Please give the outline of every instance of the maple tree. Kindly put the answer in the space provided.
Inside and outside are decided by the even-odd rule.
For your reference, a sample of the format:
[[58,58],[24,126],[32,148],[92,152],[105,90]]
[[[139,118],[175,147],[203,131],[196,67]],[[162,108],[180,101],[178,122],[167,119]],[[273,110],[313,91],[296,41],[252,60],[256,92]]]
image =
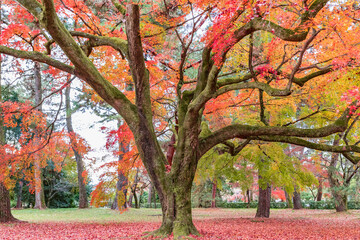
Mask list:
[[[359,162],[360,148],[354,144],[348,144],[336,146],[314,142],[308,139],[321,138],[346,130],[359,105],[357,101],[351,101],[350,106],[341,110],[334,120],[320,127],[310,128],[294,127],[292,118],[266,113],[271,111],[279,113],[286,105],[288,96],[296,96],[299,103],[306,89],[311,94],[314,80],[326,74],[331,79],[336,79],[336,73],[357,65],[359,59],[355,54],[359,46],[355,37],[359,30],[359,23],[353,19],[359,11],[356,4],[345,2],[332,7],[328,6],[329,0],[302,1],[280,4],[269,1],[197,1],[130,2],[106,1],[101,6],[97,1],[49,0],[7,0],[7,4],[15,10],[13,20],[2,33],[0,53],[48,64],[54,73],[58,70],[72,74],[90,85],[98,95],[121,115],[133,134],[139,154],[156,189],[162,205],[163,219],[161,227],[153,235],[166,235],[174,232],[175,237],[199,234],[191,219],[191,187],[199,159],[209,150],[220,144],[232,155],[238,153],[251,141],[283,142],[320,150],[341,153],[354,163]],[[157,130],[174,127],[175,147],[171,161],[167,159],[159,143]],[[202,122],[208,124],[207,120],[211,114],[218,121],[231,114],[223,109],[233,109],[240,112],[238,119],[227,118],[222,126],[217,125],[202,131]],[[253,51],[252,39],[259,30],[265,32],[270,40],[261,51]],[[247,109],[239,106],[244,98],[257,106],[250,109],[250,113],[260,112],[260,119],[250,119]],[[175,120],[170,126],[159,120],[164,111]],[[250,42],[247,55],[237,59],[243,42]],[[35,39],[40,43],[32,50],[23,43]],[[24,22],[36,23],[32,30]],[[72,18],[74,25],[65,20],[66,16]],[[272,101],[277,107],[268,107]],[[129,91],[129,86],[133,86],[134,91]]]

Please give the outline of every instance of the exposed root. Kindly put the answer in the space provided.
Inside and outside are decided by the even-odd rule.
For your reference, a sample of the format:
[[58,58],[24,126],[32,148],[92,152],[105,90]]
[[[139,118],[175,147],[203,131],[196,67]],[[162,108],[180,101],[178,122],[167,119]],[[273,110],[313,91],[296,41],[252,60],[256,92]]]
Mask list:
[[160,228],[154,231],[148,232],[144,232],[145,235],[141,238],[144,239],[150,238],[155,239],[163,239],[167,237],[171,234],[171,230],[168,230],[162,227],[160,227]]
[[174,231],[173,229],[174,235],[174,239],[196,239],[190,236],[191,235],[200,236],[199,232],[198,231],[194,225],[193,226],[192,222],[187,224],[183,224],[175,221],[174,224]]

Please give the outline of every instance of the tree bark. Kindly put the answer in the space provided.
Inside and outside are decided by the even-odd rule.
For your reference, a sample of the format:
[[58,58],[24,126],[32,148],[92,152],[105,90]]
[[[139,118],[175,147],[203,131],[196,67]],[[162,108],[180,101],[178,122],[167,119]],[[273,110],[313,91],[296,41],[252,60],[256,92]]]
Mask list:
[[139,209],[137,208],[139,208],[139,203],[138,198],[136,192],[135,188],[134,190],[133,188],[133,193],[135,204],[135,208]]
[[299,210],[297,209],[302,209],[302,206],[300,194],[299,190],[296,187],[295,190],[293,194],[293,209]]
[[[7,189],[2,181],[0,181],[0,221],[1,223],[14,221],[16,220],[13,216],[11,212],[10,200],[9,193]],[[5,136],[3,120],[3,114],[0,114],[0,144],[2,147],[5,143]],[[2,57],[0,53],[0,101],[2,104],[2,83],[1,79],[2,71]],[[0,30],[1,32],[1,27],[2,19],[1,12],[0,14]],[[0,113],[2,113],[2,108],[0,108]],[[0,3],[0,10],[1,8],[1,1]]]
[[321,201],[322,199],[323,190],[323,186],[322,181],[319,181],[319,184],[317,193],[316,197],[316,201]]
[[[35,154],[34,152],[34,171],[35,193],[35,204],[34,208],[38,209],[42,209],[46,208],[45,199],[43,190],[43,186],[41,164],[41,160],[39,155],[37,151]],[[42,92],[41,73],[40,64],[37,62],[35,62],[34,67],[34,78],[35,82],[34,86],[35,98],[35,107],[38,111],[42,112],[42,103],[41,105],[42,97]],[[39,138],[37,141],[40,142]],[[35,136],[36,138],[39,136]]]
[[[127,198],[127,194],[128,178],[124,172],[123,171],[123,170],[118,168],[118,178],[116,188],[116,192],[114,201],[111,208],[115,210],[123,209],[127,209],[127,204],[126,200]],[[121,141],[121,139],[118,139],[118,145],[119,151],[123,153],[123,154],[119,154],[118,159],[119,162],[123,160],[123,155],[125,153],[129,151],[129,146],[124,146],[124,145]],[[121,120],[119,117],[118,120],[118,127],[119,129],[122,124]]]
[[151,182],[150,184],[148,194],[148,198],[147,202],[148,202],[150,209],[152,207],[152,203],[153,191],[153,186]]
[[[126,200],[127,194],[127,190],[128,180],[121,170],[119,170],[118,173],[118,178],[116,186],[116,193],[114,201],[112,205],[111,209],[116,210],[122,209],[126,209],[127,207]],[[120,207],[119,205],[120,203]]]
[[138,175],[139,173],[139,168],[137,168],[137,171],[134,179],[134,183],[131,188],[131,194],[129,198],[129,202],[131,205],[129,206],[132,206],[132,199],[134,196],[135,202],[135,208],[138,208],[138,201],[136,193],[138,181],[139,181]]
[[211,208],[216,208],[216,195],[217,185],[217,181],[214,177],[214,179],[212,183],[212,197]]
[[256,215],[255,217],[260,217],[269,218],[270,214],[270,210],[271,192],[271,187],[268,183],[266,189],[262,189],[259,185],[259,197]]
[[75,156],[75,158],[77,165],[77,172],[79,191],[79,207],[80,209],[84,208],[88,208],[88,203],[85,180],[83,176],[83,172],[85,171],[84,164],[82,157],[77,150],[76,141],[73,140],[72,137],[75,137],[75,134],[72,123],[72,112],[70,98],[70,92],[71,88],[70,83],[69,83],[65,90],[65,94],[66,116],[66,121],[67,129],[69,133],[71,136],[71,146]]
[[293,208],[293,203],[292,199],[288,193],[288,192],[284,190],[286,199],[287,207],[288,208]]
[[17,201],[16,208],[18,209],[22,209],[22,197],[23,185],[23,181],[20,180],[19,183],[19,190],[17,194]]
[[7,189],[3,183],[1,181],[0,184],[0,223],[16,221],[18,220],[14,218],[11,212],[10,201],[9,193]]
[[252,195],[251,190],[247,189],[246,192],[247,204],[247,208],[250,208],[250,205],[252,200],[252,196],[250,195]]
[[[343,212],[347,211],[347,202],[346,185],[344,184],[342,185],[336,175],[336,167],[338,162],[339,154],[337,153],[332,153],[329,166],[328,169],[328,177],[330,185],[331,192],[334,199],[336,212]],[[340,141],[340,137],[337,139],[335,139],[333,145],[336,146],[338,145]]]

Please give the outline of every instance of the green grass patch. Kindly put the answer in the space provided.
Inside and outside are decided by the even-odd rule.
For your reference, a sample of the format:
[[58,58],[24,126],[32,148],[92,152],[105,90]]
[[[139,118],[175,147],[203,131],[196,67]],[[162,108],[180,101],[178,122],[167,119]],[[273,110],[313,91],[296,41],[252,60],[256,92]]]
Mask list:
[[146,222],[161,221],[161,209],[137,209],[131,208],[127,211],[121,213],[118,211],[108,209],[98,208],[81,209],[69,208],[64,209],[52,209],[40,210],[34,209],[12,210],[13,215],[18,219],[24,221],[40,223],[41,222],[95,222],[99,223],[116,222],[135,222],[144,221]]

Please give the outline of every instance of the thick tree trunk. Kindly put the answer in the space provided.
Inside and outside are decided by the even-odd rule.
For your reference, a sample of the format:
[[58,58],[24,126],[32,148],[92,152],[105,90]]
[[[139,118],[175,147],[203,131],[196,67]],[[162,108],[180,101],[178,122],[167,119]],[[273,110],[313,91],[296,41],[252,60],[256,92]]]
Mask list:
[[334,197],[335,202],[335,206],[336,212],[346,212],[348,208],[347,207],[347,194],[336,193]]
[[187,184],[185,185],[179,184],[179,186],[174,187],[174,191],[169,192],[164,198],[160,198],[161,203],[162,207],[163,216],[161,228],[155,231],[164,236],[169,234],[174,233],[174,239],[183,236],[187,236],[191,234],[198,235],[200,234],[198,232],[192,221],[191,196],[191,187]]
[[[16,221],[16,220],[12,215],[11,210],[9,193],[6,187],[2,181],[0,181],[0,223],[7,222]],[[3,124],[3,119],[2,114],[0,115],[0,144],[2,147],[5,143],[5,134]],[[2,67],[1,69],[2,61],[2,57],[0,53],[0,101],[2,104],[2,94],[1,79]],[[0,13],[0,23],[2,22],[1,15]],[[1,114],[2,110],[0,107],[0,112]],[[0,32],[1,30],[1,25],[0,27]],[[1,7],[1,3],[0,1],[0,5]]]
[[300,193],[297,189],[296,187],[295,190],[293,194],[293,209],[299,210],[297,209],[302,209],[302,205],[301,200]]
[[17,193],[17,201],[16,208],[18,209],[22,209],[22,197],[23,185],[23,181],[20,180],[18,184],[19,184],[19,189]]
[[269,218],[270,214],[270,210],[271,192],[271,187],[268,183],[266,189],[262,189],[259,185],[259,197],[256,215],[255,217],[260,217]]
[[216,208],[216,195],[217,185],[217,181],[216,183],[217,179],[216,181],[215,177],[212,183],[212,197],[211,208]]
[[18,220],[14,218],[11,212],[10,202],[9,193],[7,189],[3,183],[1,181],[0,184],[0,223],[16,221]]
[[[77,150],[76,142],[72,140],[71,141],[71,146],[74,153],[77,166],[78,185],[79,187],[79,208],[88,208],[88,203],[85,180],[83,176],[83,173],[85,169],[84,167],[84,163],[82,157]],[[72,120],[72,113],[70,101],[70,88],[71,90],[70,83],[69,84],[65,90],[65,95],[66,117],[66,123],[68,132],[72,135],[76,135],[73,129]]]

